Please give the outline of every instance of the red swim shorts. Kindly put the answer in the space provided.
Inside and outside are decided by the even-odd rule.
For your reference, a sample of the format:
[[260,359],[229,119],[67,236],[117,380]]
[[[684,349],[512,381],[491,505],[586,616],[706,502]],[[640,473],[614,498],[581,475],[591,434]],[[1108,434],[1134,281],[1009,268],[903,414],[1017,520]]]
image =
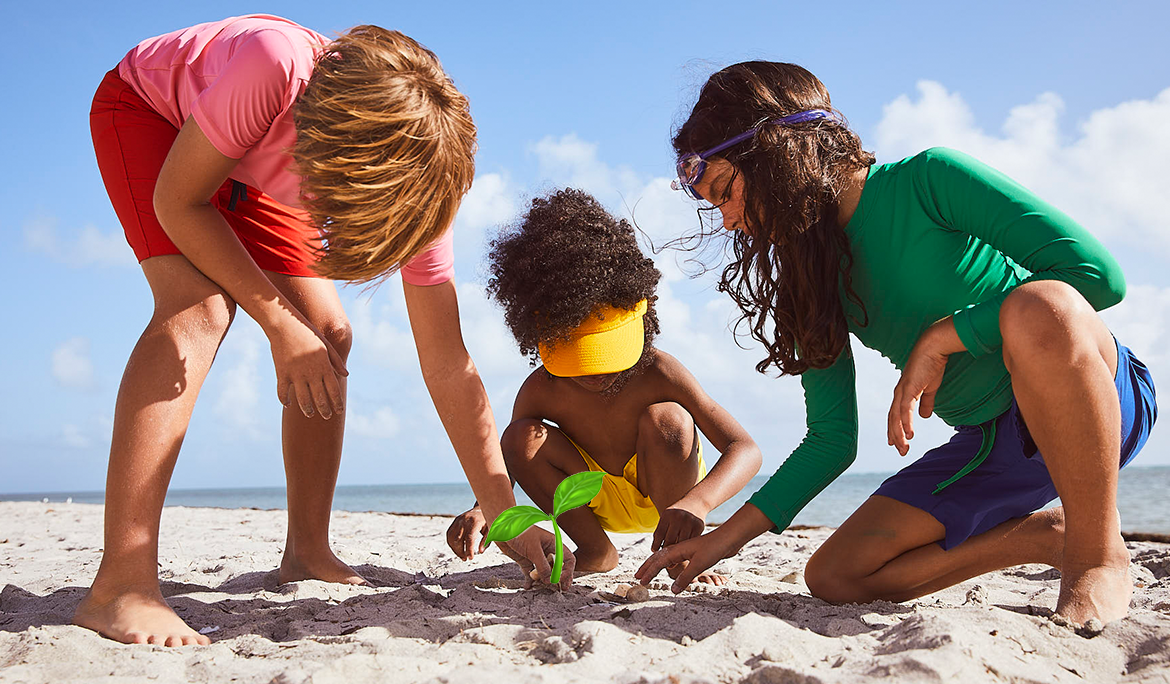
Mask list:
[[[153,256],[182,254],[163,230],[154,213],[153,194],[160,169],[178,133],[174,126],[151,108],[149,104],[121,79],[116,69],[107,73],[96,93],[90,115],[92,136],[101,176],[127,239],[139,262]],[[239,198],[230,209],[234,182],[230,178],[211,199],[211,204],[218,209],[261,269],[287,275],[315,277],[312,265],[317,258],[311,246],[319,240],[319,232],[309,224],[307,214],[278,202],[253,187],[237,184],[246,190],[246,199]]]

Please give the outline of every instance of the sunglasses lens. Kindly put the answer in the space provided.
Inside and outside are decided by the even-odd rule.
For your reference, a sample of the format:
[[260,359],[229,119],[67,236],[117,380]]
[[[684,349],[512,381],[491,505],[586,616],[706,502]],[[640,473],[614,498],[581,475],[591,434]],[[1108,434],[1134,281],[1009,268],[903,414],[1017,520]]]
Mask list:
[[697,155],[691,155],[678,161],[676,167],[678,179],[672,182],[672,187],[683,190],[690,198],[697,200],[704,199],[693,186],[701,179],[706,163]]

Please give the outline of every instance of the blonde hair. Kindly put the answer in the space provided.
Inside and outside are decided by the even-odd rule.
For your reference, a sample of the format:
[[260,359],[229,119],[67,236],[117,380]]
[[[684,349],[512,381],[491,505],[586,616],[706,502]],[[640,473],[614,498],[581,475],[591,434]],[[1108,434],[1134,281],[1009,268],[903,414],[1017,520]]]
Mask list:
[[324,49],[294,110],[297,138],[292,154],[302,179],[302,204],[322,233],[316,272],[324,278],[361,282],[383,280],[439,238],[452,222],[460,202],[473,181],[476,132],[466,97],[458,91],[433,53],[410,37],[369,24],[352,28]]

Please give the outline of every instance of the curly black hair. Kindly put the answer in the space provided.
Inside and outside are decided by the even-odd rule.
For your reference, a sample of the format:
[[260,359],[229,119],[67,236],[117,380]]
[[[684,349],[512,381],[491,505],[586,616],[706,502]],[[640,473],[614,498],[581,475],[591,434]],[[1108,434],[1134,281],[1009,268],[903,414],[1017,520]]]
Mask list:
[[640,371],[653,357],[652,340],[659,331],[654,294],[661,274],[651,259],[644,256],[637,243],[633,226],[626,220],[616,220],[590,193],[568,188],[534,199],[527,213],[515,224],[505,228],[490,242],[488,294],[503,307],[507,324],[518,343],[521,352],[535,366],[539,359],[538,345],[567,339],[591,312],[604,305],[631,310],[644,298],[649,306],[644,317],[645,339],[642,358],[628,373]]

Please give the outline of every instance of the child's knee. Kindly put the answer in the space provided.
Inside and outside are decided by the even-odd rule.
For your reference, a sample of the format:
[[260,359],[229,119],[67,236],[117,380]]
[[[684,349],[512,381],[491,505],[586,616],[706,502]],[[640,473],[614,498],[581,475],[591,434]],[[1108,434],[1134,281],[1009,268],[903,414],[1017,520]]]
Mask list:
[[674,402],[662,402],[647,406],[639,417],[638,432],[639,453],[650,451],[665,453],[684,461],[694,452],[695,428],[693,419],[689,412],[679,404]]
[[523,418],[514,421],[508,425],[501,436],[501,446],[506,465],[510,470],[527,466],[548,436],[549,427],[540,420],[528,418]]
[[156,307],[151,325],[176,334],[179,338],[197,343],[206,342],[217,344],[226,334],[233,322],[236,309],[235,301],[225,296],[213,295],[204,298],[192,304],[172,309]]
[[348,318],[343,315],[334,319],[317,324],[322,335],[343,360],[347,360],[353,341],[353,332]]

